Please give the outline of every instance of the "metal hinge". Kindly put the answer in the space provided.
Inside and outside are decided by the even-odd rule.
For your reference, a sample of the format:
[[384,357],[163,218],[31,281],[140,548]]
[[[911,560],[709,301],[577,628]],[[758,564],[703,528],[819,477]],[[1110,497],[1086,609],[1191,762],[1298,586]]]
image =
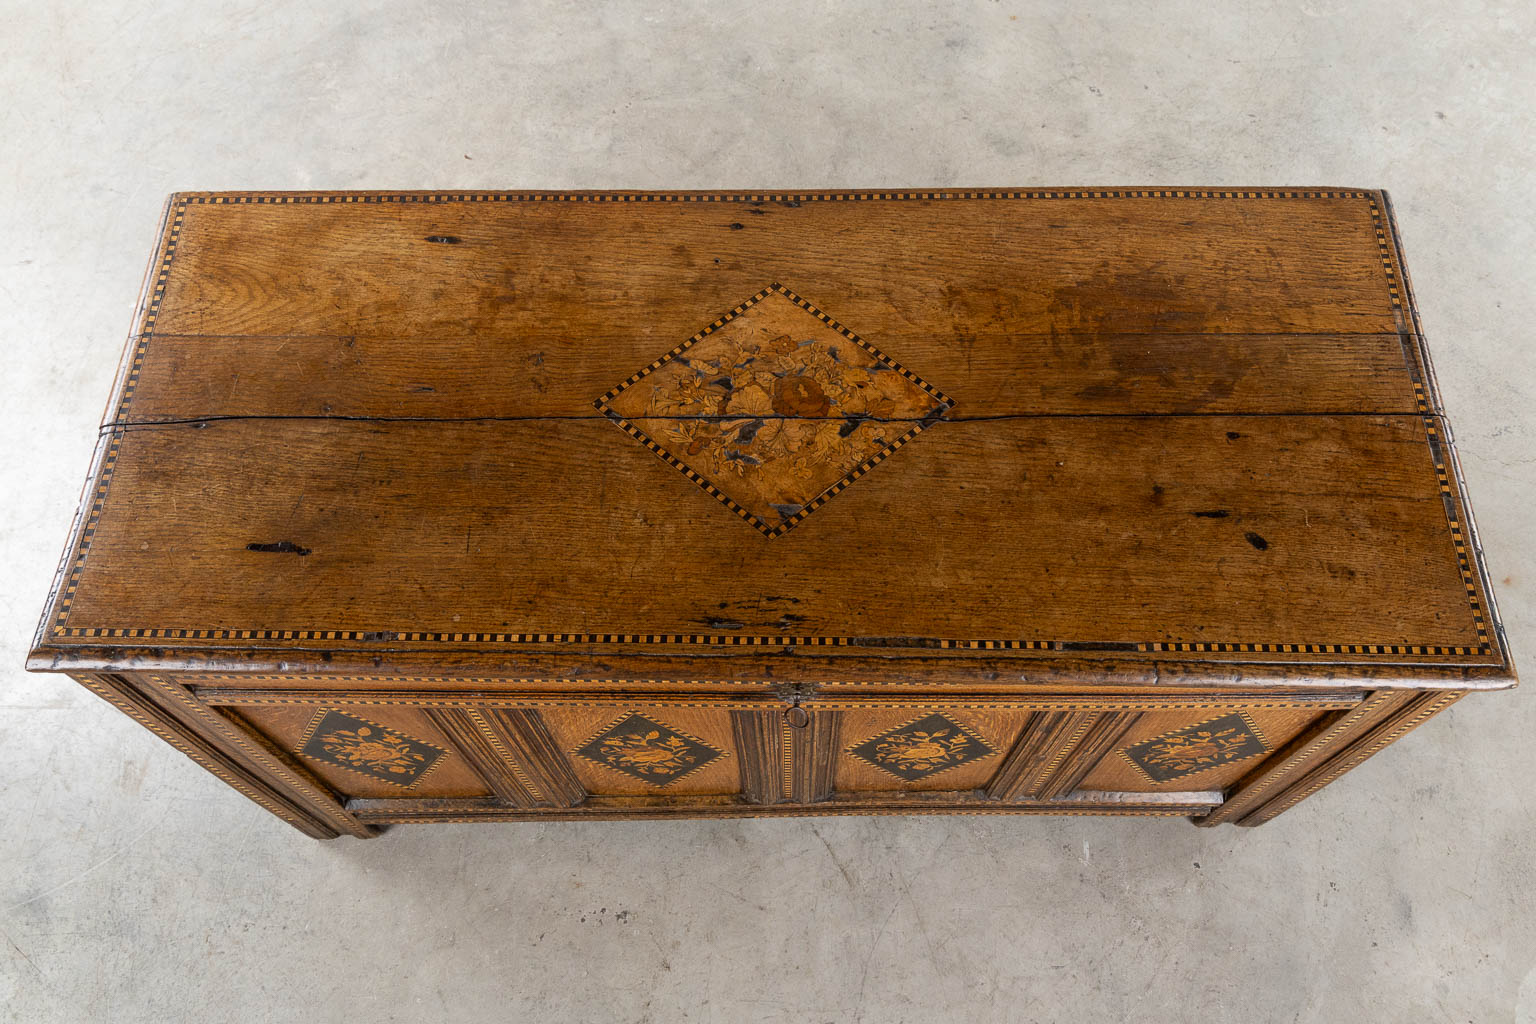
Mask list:
[[814,699],[816,692],[815,684],[803,682],[786,683],[775,684],[774,691],[779,698],[792,706],[798,707],[801,702]]

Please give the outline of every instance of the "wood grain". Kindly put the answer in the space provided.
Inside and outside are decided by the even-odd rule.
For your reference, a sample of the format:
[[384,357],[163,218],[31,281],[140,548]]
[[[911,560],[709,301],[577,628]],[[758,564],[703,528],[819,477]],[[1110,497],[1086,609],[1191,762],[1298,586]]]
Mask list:
[[1419,694],[1405,702],[1392,701],[1392,710],[1380,716],[1372,716],[1370,730],[1358,735],[1352,734],[1345,738],[1333,737],[1325,748],[1327,755],[1281,792],[1271,797],[1238,821],[1239,825],[1253,827],[1267,822],[1316,792],[1452,705],[1464,695],[1454,692],[1448,693],[1431,691]]
[[1116,711],[1096,713],[1067,748],[1061,752],[1060,758],[1042,779],[1036,788],[1036,798],[1043,800],[1057,799],[1077,791],[1084,780],[1109,753],[1118,748],[1141,716],[1142,712]]
[[1097,793],[1071,796],[1051,801],[1021,801],[1005,804],[975,800],[970,793],[841,793],[822,803],[804,806],[785,804],[771,806],[748,803],[734,797],[697,797],[686,803],[659,798],[594,796],[578,808],[531,811],[508,808],[489,800],[436,800],[386,801],[361,799],[349,802],[348,807],[360,820],[373,823],[501,822],[551,820],[604,820],[849,815],[873,816],[927,814],[981,815],[1103,815],[1164,817],[1183,816],[1198,819],[1221,801],[1219,792],[1132,794]]
[[840,712],[796,707],[786,712],[787,734],[786,738],[788,759],[786,795],[790,802],[802,805],[818,803],[831,798],[838,784],[837,775],[844,717]]
[[585,799],[586,793],[566,754],[560,746],[537,708],[485,707],[480,709],[489,730],[526,778],[530,780],[543,805],[558,807],[576,806]]
[[775,708],[771,710],[734,710],[730,712],[743,797],[754,804],[776,804],[786,801],[784,770],[786,752],[784,717],[783,710]]
[[[585,792],[592,795],[621,796],[653,795],[680,798],[714,794],[740,794],[741,782],[735,750],[735,738],[729,711],[722,709],[702,709],[658,703],[622,709],[596,708],[545,709],[541,714],[553,738],[568,756],[571,769]],[[719,755],[696,768],[679,774],[640,778],[575,753],[597,735],[634,712],[663,727],[706,745]]]
[[[976,792],[994,776],[1004,755],[1031,714],[1025,710],[1002,708],[955,706],[935,700],[924,707],[886,707],[876,704],[843,712],[841,751],[837,763],[837,787],[840,792]],[[862,756],[859,749],[870,740],[899,731],[936,712],[972,734],[986,747],[970,744],[961,750],[962,759],[935,762],[933,771],[907,780],[886,766],[872,761],[866,751]]]
[[[605,422],[377,423],[241,420],[128,431],[111,486],[134,500],[106,504],[68,620],[69,627],[368,632],[696,634],[861,637],[902,645],[901,638],[1002,640],[1474,646],[1478,641],[1420,424],[1414,417],[1109,417],[940,423],[778,541],[768,542]],[[656,587],[682,562],[708,587]]]
[[1094,712],[1069,710],[1044,710],[1033,713],[1025,722],[1017,738],[985,788],[986,795],[993,799],[1006,801],[1035,798],[1041,787],[1079,740],[1086,735],[1096,716]]
[[415,785],[406,786],[345,767],[303,756],[299,751],[318,712],[324,708],[287,706],[275,707],[231,707],[233,721],[251,734],[253,741],[266,743],[303,767],[304,771],[320,779],[330,792],[351,797],[382,798],[431,797],[438,798],[490,796],[494,792],[474,766],[468,763],[451,737],[422,710],[347,706],[341,701],[326,705],[383,725],[448,752],[446,756]]
[[434,708],[426,712],[428,716],[448,738],[456,750],[495,795],[508,805],[515,807],[535,807],[541,803],[540,795],[517,772],[498,736],[492,732],[484,715],[478,710],[459,708]]
[[1331,199],[1094,199],[675,204],[504,203],[240,205],[189,205],[155,331],[176,334],[399,336],[402,323],[418,338],[518,335],[557,330],[570,340],[649,335],[660,354],[771,281],[782,281],[891,352],[902,353],[902,339],[1114,327],[1122,331],[1393,334],[1405,325],[1390,302],[1371,216],[1371,197]]
[[314,837],[374,835],[375,823],[767,814],[1014,813],[1186,814],[1205,824],[1267,822],[1468,692],[1515,684],[1386,195],[1368,190],[1038,190],[881,193],[184,193],[170,199],[75,526],[27,665],[76,677],[280,818]]
[[[75,680],[238,792],[306,835],[318,839],[336,838],[343,831],[355,834],[356,819],[344,814],[351,822],[344,826],[330,821],[331,815],[318,813],[306,806],[307,802],[288,792],[289,787],[244,763],[180,717],[173,714],[125,677],[108,674],[77,674]],[[365,837],[374,833],[365,825],[360,834]]]
[[1191,714],[1187,712],[1149,712],[1141,714],[1134,726],[1121,737],[1110,754],[1102,758],[1078,784],[1079,789],[1092,791],[1224,790],[1246,776],[1255,765],[1284,747],[1291,739],[1318,719],[1322,712],[1307,708],[1246,710],[1241,713],[1263,743],[1261,748],[1239,760],[1209,759],[1199,769],[1180,772],[1176,777],[1165,781],[1151,778],[1123,753],[1137,744],[1231,715],[1227,709],[1210,709]]
[[1384,690],[1370,695],[1354,708],[1322,714],[1282,749],[1245,774],[1229,791],[1224,803],[1199,823],[1204,826],[1237,821],[1269,800],[1280,795],[1290,783],[1302,778],[1324,758],[1416,699],[1414,693]]
[[[487,339],[470,335],[426,340],[412,337],[156,335],[147,344],[137,394],[119,422],[136,424],[243,417],[282,417],[439,420],[595,416],[592,400],[670,346],[648,334],[607,337],[583,347],[560,334]],[[1413,413],[1414,396],[1399,335],[1129,333],[1060,331],[1030,334],[992,333],[936,342],[932,338],[885,341],[894,356],[964,401],[949,419],[1001,416],[1235,413]],[[721,312],[700,308],[698,328]],[[308,384],[319,378],[333,383],[322,391]],[[237,376],[224,368],[242,366]]]

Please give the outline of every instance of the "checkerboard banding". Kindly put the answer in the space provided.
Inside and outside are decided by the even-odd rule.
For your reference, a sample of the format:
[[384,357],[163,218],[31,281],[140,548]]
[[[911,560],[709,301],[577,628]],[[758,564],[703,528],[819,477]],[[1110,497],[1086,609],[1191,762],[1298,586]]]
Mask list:
[[1321,199],[1325,200],[1371,198],[1369,193],[1358,191],[1308,190],[1236,190],[1114,189],[1110,190],[974,190],[931,192],[896,191],[892,192],[720,194],[684,193],[531,193],[525,192],[396,194],[374,195],[312,193],[293,195],[184,195],[183,204],[220,205],[354,204],[488,202],[652,202],[674,203],[777,202],[797,204],[807,202],[887,201],[1050,200],[1177,198],[1188,199]]

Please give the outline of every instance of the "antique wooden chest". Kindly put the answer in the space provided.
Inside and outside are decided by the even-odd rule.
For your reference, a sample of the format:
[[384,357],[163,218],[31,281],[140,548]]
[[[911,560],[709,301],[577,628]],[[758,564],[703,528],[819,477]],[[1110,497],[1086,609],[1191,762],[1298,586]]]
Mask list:
[[1265,823],[1473,690],[1515,685],[1385,194],[1361,190],[1001,190],[874,193],[189,193],[172,196],[74,529],[28,667],[68,673],[251,799],[311,836],[370,836],[389,822],[919,812],[1183,815],[1202,823]]

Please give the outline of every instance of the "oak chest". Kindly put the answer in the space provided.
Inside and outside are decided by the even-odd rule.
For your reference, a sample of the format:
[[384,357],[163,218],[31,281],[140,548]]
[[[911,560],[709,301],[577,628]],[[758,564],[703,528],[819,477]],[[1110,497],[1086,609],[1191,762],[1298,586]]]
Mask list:
[[171,197],[84,498],[28,667],[68,673],[259,804],[313,837],[370,836],[386,823],[616,817],[921,812],[1183,815],[1203,824],[1266,822],[1472,691],[1515,684],[1384,193],[1359,190],[1005,190],[874,193],[186,193]]

